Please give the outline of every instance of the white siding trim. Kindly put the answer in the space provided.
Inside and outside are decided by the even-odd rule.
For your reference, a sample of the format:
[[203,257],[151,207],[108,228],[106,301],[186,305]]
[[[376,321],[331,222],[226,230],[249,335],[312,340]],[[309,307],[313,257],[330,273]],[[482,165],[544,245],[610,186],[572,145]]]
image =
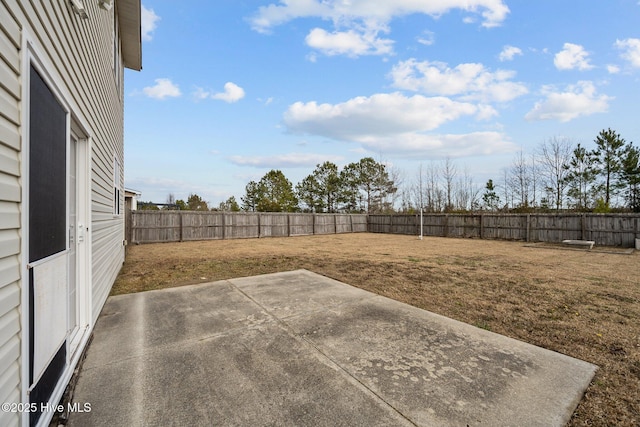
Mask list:
[[[20,151],[21,147],[20,132],[21,83],[20,78],[21,60],[20,43],[22,30],[4,2],[0,2],[0,234],[0,402],[20,403],[21,391],[20,380],[21,376],[20,357],[21,339],[20,304],[21,298],[20,247],[20,195]],[[0,411],[0,425],[12,426],[20,423],[20,414]]]

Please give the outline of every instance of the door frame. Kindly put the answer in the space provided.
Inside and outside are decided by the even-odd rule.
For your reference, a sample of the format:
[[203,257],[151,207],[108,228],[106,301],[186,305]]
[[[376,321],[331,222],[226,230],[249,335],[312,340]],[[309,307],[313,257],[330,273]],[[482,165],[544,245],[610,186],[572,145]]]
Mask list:
[[[91,252],[90,227],[91,220],[90,213],[91,200],[90,189],[91,170],[90,165],[90,139],[82,131],[76,121],[72,117],[67,147],[68,156],[71,154],[70,146],[75,139],[76,171],[76,236],[75,240],[76,250],[75,276],[76,296],[76,314],[78,330],[75,335],[68,340],[68,361],[70,365],[76,355],[77,350],[81,348],[80,344],[88,331],[91,323],[91,295],[90,256]],[[67,172],[68,188],[70,179]],[[67,230],[72,225],[67,224]],[[69,202],[69,193],[66,198]]]
[[[77,139],[76,154],[76,177],[77,181],[76,208],[77,222],[83,225],[84,241],[76,247],[77,317],[80,328],[74,341],[74,351],[67,347],[66,366],[50,396],[50,403],[57,404],[61,397],[88,342],[93,325],[92,312],[92,258],[91,254],[92,230],[91,220],[92,140],[86,119],[81,115],[76,113],[81,111],[63,80],[57,73],[53,64],[38,46],[37,38],[30,34],[29,29],[24,28],[22,34],[22,53],[21,57],[22,93],[21,121],[22,125],[21,152],[21,260],[21,370],[21,402],[29,403],[31,386],[29,376],[31,363],[30,348],[30,333],[32,326],[29,310],[30,297],[29,270],[29,211],[30,117],[30,72],[31,66],[38,72],[66,113],[66,157],[68,168],[72,135]],[[69,229],[69,174],[67,169],[66,178],[67,187],[66,202],[67,209],[65,229]],[[26,411],[22,413],[21,425],[30,425],[30,414]],[[39,426],[48,422],[53,414],[42,414],[38,422]],[[67,332],[67,346],[70,340]],[[67,310],[67,326],[69,314]],[[69,247],[67,238],[67,252]]]

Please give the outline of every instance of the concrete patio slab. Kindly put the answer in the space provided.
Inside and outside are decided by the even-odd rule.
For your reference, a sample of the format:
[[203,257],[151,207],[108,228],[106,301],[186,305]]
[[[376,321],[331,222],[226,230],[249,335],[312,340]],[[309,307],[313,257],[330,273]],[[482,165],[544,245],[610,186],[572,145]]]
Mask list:
[[594,365],[430,313],[303,270],[113,297],[109,298],[94,331],[94,337],[78,379],[73,401],[80,404],[91,403],[91,412],[70,414],[70,426],[215,425],[249,425],[378,426],[399,425],[434,426],[562,426],[567,422],[597,369]]

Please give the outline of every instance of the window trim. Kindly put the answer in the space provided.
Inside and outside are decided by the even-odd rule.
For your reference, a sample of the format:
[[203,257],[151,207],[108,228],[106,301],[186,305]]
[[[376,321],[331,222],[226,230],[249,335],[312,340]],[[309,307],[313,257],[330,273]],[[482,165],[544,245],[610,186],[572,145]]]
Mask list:
[[122,170],[119,159],[114,155],[113,170],[113,186],[114,190],[113,193],[113,213],[114,217],[119,217],[122,213],[121,204],[122,195],[121,174]]

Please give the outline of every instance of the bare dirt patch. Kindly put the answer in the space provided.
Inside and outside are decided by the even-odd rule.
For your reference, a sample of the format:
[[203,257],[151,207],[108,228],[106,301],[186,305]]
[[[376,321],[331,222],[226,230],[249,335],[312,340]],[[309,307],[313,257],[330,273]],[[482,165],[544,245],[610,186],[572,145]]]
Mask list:
[[541,247],[528,247],[522,242],[429,238],[420,241],[417,237],[363,233],[321,236],[193,242],[129,246],[125,264],[111,294],[128,293],[303,268],[335,279],[442,315],[596,364],[600,368],[570,422],[570,426],[640,426],[640,254],[611,251],[575,251]]

